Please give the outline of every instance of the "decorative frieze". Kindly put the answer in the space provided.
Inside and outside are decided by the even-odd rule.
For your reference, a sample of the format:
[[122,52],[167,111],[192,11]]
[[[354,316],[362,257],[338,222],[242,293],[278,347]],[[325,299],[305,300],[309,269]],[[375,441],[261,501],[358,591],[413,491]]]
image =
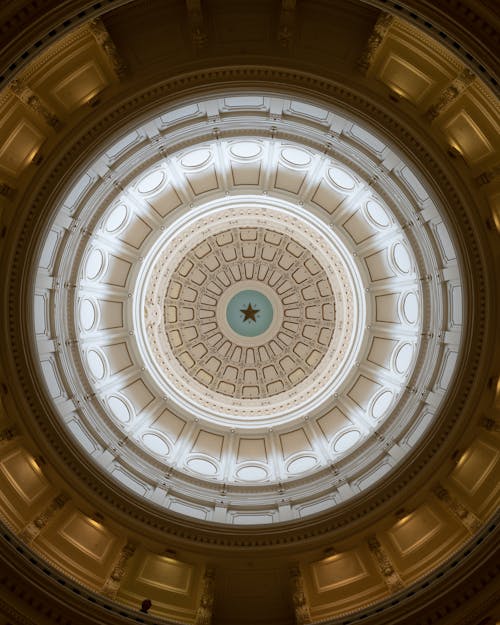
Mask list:
[[195,48],[202,48],[208,43],[208,36],[207,34],[200,0],[186,0],[186,5],[188,13],[188,19],[190,27],[192,43],[194,44]]
[[22,102],[40,117],[41,117],[48,126],[56,130],[61,127],[61,123],[55,112],[50,109],[47,105],[43,103],[37,94],[27,85],[20,80],[15,80],[10,83],[10,89],[18,98]]
[[127,542],[122,548],[118,556],[111,573],[104,584],[103,593],[113,599],[116,595],[125,572],[126,566],[129,560],[135,553],[137,545],[131,542]]
[[89,22],[89,28],[92,35],[107,57],[114,72],[118,78],[122,78],[126,74],[127,68],[120,55],[109,33],[101,19],[95,19]]
[[484,171],[475,178],[475,180],[479,186],[484,186],[490,183],[494,180],[500,176],[500,166],[496,166]]
[[15,193],[15,189],[6,183],[4,182],[0,182],[0,197],[5,197],[3,198],[11,199]]
[[454,81],[443,90],[442,90],[434,104],[428,109],[425,115],[431,122],[441,114],[457,99],[459,95],[469,87],[475,79],[475,74],[466,68],[453,80]]
[[5,444],[9,442],[18,435],[18,431],[17,430],[14,426],[10,426],[0,430],[0,445]]
[[381,13],[375,24],[372,32],[362,54],[357,63],[359,69],[361,73],[366,74],[372,66],[378,51],[384,40],[389,29],[394,21],[394,17],[387,13]]
[[20,534],[20,537],[26,542],[30,542],[34,540],[46,526],[50,519],[57,513],[62,510],[65,505],[70,499],[68,495],[64,493],[61,493],[53,499],[47,507],[24,528]]
[[460,502],[454,497],[441,484],[437,484],[433,490],[436,497],[445,504],[448,509],[456,516],[467,529],[472,534],[476,533],[482,525],[480,520]]
[[496,420],[491,418],[485,417],[484,417],[481,422],[481,427],[489,431],[493,431],[496,432],[500,431],[500,423]]
[[388,588],[391,592],[395,592],[403,587],[404,584],[390,559],[388,554],[375,535],[368,538],[368,546],[376,561],[379,570]]
[[214,601],[215,581],[215,570],[212,568],[207,568],[204,575],[203,582],[203,588],[200,603],[196,613],[195,621],[195,625],[211,625],[212,619]]
[[289,47],[293,39],[294,33],[295,12],[296,6],[296,0],[282,0],[278,31],[278,41],[282,47]]
[[305,589],[304,580],[298,565],[294,565],[289,572],[293,606],[297,625],[304,625],[312,623],[308,602]]

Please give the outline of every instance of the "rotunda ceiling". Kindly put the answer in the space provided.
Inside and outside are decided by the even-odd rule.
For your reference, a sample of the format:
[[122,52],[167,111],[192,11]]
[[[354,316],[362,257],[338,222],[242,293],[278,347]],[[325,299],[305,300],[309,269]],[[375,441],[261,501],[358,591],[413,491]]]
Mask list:
[[[317,513],[357,495],[391,472],[425,432],[449,389],[460,348],[462,317],[461,283],[453,239],[424,180],[380,135],[335,111],[267,94],[229,97],[179,105],[127,131],[105,147],[60,197],[40,255],[34,295],[35,332],[46,388],[62,423],[100,469],[138,495],[166,509],[209,521],[241,524],[276,523]],[[201,119],[216,106],[226,138],[207,138]],[[271,100],[280,101],[285,115],[275,122],[287,139],[269,137],[267,116]],[[47,349],[52,327],[60,338],[56,354]],[[325,134],[332,140],[329,149],[324,149]],[[49,287],[54,283],[65,286],[56,292]],[[446,273],[446,282],[432,280]]]
[[447,13],[426,2],[343,1],[291,3],[101,2],[41,3],[18,0],[5,12],[0,128],[0,226],[3,308],[0,390],[0,523],[2,527],[0,611],[9,621],[125,622],[130,620],[288,625],[294,621],[394,623],[494,618],[499,395],[495,281],[498,264],[497,105],[493,58],[494,20],[484,3],[449,1]]

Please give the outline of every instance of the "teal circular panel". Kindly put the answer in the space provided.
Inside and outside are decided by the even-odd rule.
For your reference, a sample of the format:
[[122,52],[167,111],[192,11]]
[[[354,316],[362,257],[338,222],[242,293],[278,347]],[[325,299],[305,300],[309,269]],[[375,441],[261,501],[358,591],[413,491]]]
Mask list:
[[273,308],[269,299],[259,291],[253,290],[242,290],[232,297],[227,306],[226,311],[226,318],[229,325],[233,331],[242,336],[247,337],[255,337],[260,335],[266,331],[272,323],[273,317]]

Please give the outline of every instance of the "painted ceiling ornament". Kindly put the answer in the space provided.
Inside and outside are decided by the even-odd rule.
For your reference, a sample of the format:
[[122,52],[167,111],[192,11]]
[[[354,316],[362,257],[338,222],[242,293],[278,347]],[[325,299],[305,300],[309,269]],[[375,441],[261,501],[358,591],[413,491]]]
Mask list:
[[[267,289],[263,280],[260,286],[258,279],[251,282],[255,285],[255,289],[246,289],[237,291],[227,303],[225,318],[230,327],[234,332],[242,337],[255,337],[257,345],[260,341],[259,336],[266,332],[273,321],[275,315],[275,311],[269,298],[264,295],[263,290]],[[230,291],[232,292],[237,287],[237,281]],[[249,261],[246,261],[247,272],[250,266]],[[219,306],[219,313],[223,315],[223,310]],[[222,294],[225,302],[228,295]]]
[[[146,340],[171,395],[180,399],[181,392],[192,410],[199,410],[200,417],[234,422],[238,417],[276,423],[278,415],[304,409],[312,397],[325,393],[340,369],[340,355],[352,341],[354,318],[352,281],[335,245],[297,213],[294,218],[297,223],[292,236],[289,224],[291,211],[270,200],[266,209],[249,199],[207,207],[175,234],[165,233],[165,250],[153,258],[146,302],[164,302],[162,306],[146,306]],[[319,241],[323,241],[315,255],[309,250]],[[227,227],[235,220],[238,227]]]
[[251,302],[249,303],[246,309],[240,309],[240,312],[243,313],[244,317],[243,322],[250,321],[250,320],[254,322],[254,323],[257,321],[256,316],[260,311],[261,310],[252,308]]

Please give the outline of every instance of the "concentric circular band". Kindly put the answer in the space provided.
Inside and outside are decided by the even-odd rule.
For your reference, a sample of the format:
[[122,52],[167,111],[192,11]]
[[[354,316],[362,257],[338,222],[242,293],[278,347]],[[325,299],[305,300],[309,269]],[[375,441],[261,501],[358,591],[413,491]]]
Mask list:
[[[144,309],[145,331],[142,341],[150,351],[160,384],[170,399],[199,418],[244,427],[274,425],[306,414],[332,396],[341,376],[349,370],[348,359],[353,357],[354,328],[365,324],[360,315],[364,308],[356,303],[364,298],[360,281],[346,261],[347,252],[332,231],[303,211],[282,201],[244,198],[220,201],[192,212],[189,224],[176,230],[176,224],[161,237],[166,243],[144,261],[142,275],[149,275],[143,302],[138,299],[137,318]],[[276,304],[275,322],[267,332],[255,340],[237,335],[224,320],[226,304],[233,295],[250,284],[259,285]],[[224,313],[217,314],[220,299]]]
[[[234,494],[218,521],[263,523],[280,521],[272,485],[286,483],[292,514],[297,517],[323,510],[360,492],[387,474],[424,434],[448,389],[458,354],[458,345],[439,346],[440,329],[454,325],[453,337],[459,336],[461,302],[456,255],[437,206],[404,162],[395,158],[392,171],[375,180],[370,176],[377,158],[362,147],[368,131],[352,125],[345,132],[345,154],[328,156],[320,150],[323,134],[296,118],[296,141],[269,138],[255,117],[256,130],[211,142],[193,137],[186,147],[184,126],[163,125],[162,117],[152,122],[173,141],[168,157],[161,158],[145,137],[140,159],[133,144],[117,166],[128,181],[120,187],[98,179],[90,168],[85,188],[64,197],[41,258],[34,304],[45,307],[46,275],[57,273],[58,284],[75,283],[75,289],[63,292],[50,312],[63,343],[57,359],[39,352],[48,390],[68,430],[100,462],[110,444],[121,450],[104,468],[115,479],[143,497],[152,497],[160,470],[169,474],[169,492],[159,503],[168,509],[212,520],[216,485],[230,484]],[[257,342],[230,331],[226,310],[233,290],[260,289],[273,305],[273,322]],[[450,270],[446,296],[440,284],[425,278],[445,263]],[[73,410],[71,401],[61,401],[60,378],[75,397],[91,397]],[[289,320],[290,346],[283,340],[275,354],[271,345]],[[69,218],[86,230],[83,239],[78,228],[61,237]],[[209,299],[206,287],[210,281],[225,287]],[[216,327],[203,331],[202,314],[209,314]],[[265,268],[276,270],[277,282],[258,273]],[[432,225],[432,230],[420,219],[422,202]],[[220,331],[222,337],[211,346],[209,340]],[[288,279],[291,290],[277,293]],[[233,276],[224,285],[221,272]],[[455,317],[443,321],[446,309]],[[280,250],[274,258],[266,247]],[[318,149],[311,147],[317,133]]]

